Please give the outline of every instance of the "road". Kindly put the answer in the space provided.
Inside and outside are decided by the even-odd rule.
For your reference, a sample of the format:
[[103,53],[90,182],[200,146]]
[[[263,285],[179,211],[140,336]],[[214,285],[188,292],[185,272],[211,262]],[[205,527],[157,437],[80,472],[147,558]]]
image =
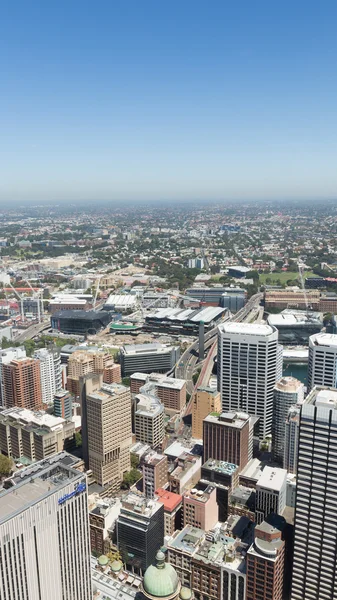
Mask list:
[[20,333],[15,339],[14,341],[17,342],[23,342],[29,339],[31,339],[43,331],[50,328],[50,319],[46,322],[34,324],[30,326],[25,330]]

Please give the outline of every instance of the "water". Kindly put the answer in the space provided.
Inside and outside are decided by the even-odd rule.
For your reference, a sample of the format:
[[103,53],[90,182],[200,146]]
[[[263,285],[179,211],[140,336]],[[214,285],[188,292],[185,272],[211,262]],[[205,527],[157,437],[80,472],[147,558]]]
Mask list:
[[308,366],[307,364],[290,362],[289,363],[285,362],[284,361],[283,368],[283,375],[286,376],[290,376],[294,377],[306,385],[307,385],[307,374]]

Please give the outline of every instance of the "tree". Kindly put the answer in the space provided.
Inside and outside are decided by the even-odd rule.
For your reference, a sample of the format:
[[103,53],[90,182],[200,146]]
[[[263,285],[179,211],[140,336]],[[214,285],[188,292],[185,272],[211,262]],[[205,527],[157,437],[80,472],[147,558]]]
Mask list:
[[13,464],[11,459],[8,457],[2,454],[0,454],[0,476],[7,476],[11,473]]
[[74,436],[76,448],[81,447],[82,445],[82,436],[80,432],[75,432],[75,436]]
[[137,455],[135,454],[131,454],[131,467],[136,470],[139,464],[139,459]]
[[125,377],[123,378],[122,379],[122,384],[125,386],[129,387],[130,385],[130,377]]
[[110,563],[113,563],[114,561],[118,561],[122,562],[122,557],[120,552],[116,549],[114,550],[110,550],[106,555],[108,558]]
[[121,485],[122,489],[128,489],[141,478],[142,474],[137,469],[133,468],[128,472],[124,473],[123,480],[122,484]]

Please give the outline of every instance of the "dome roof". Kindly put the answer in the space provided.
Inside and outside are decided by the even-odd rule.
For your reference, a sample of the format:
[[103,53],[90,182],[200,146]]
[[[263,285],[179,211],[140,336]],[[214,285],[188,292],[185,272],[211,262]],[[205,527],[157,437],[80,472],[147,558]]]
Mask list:
[[159,551],[156,556],[156,565],[150,565],[145,572],[142,586],[145,596],[159,598],[167,598],[174,597],[179,594],[181,585],[177,574],[173,566],[165,562],[165,556],[163,552]]
[[117,572],[121,570],[123,565],[122,565],[121,561],[117,560],[114,560],[111,565],[111,569],[113,572]]
[[190,600],[192,596],[192,593],[190,589],[184,586],[182,587],[181,588],[180,595],[179,595],[181,600]]
[[108,564],[109,560],[107,556],[106,555],[102,555],[98,558],[98,562],[100,566],[104,566]]

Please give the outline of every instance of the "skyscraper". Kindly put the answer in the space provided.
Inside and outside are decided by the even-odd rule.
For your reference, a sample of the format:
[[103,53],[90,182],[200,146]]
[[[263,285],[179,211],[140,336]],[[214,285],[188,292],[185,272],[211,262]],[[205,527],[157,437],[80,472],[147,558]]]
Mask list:
[[132,444],[131,411],[131,396],[129,388],[118,384],[102,384],[102,375],[91,375],[83,382],[82,401],[83,410],[82,415],[83,450],[84,458],[99,484],[103,486],[111,486],[118,488],[123,478],[123,474],[130,470],[130,448]]
[[43,348],[35,351],[33,355],[35,359],[39,360],[42,397],[42,402],[49,405],[53,403],[55,393],[57,393],[61,388],[61,375],[60,356],[59,352]]
[[320,386],[337,387],[337,335],[324,333],[314,334],[309,339],[308,381],[308,393],[315,386]]
[[202,439],[203,435],[203,420],[212,412],[221,412],[221,400],[220,393],[217,391],[207,387],[198,387],[194,395],[192,410],[192,437],[196,439]]
[[337,554],[336,549],[337,531],[336,508],[337,478],[337,390],[319,387],[313,389],[301,407],[297,475],[297,492],[295,512],[295,533],[291,600],[331,600],[337,597]]
[[8,483],[9,489],[0,491],[0,533],[1,541],[0,564],[0,597],[4,600],[46,600],[92,600],[90,564],[90,547],[89,526],[85,475],[71,467],[72,458],[64,452],[50,459],[42,461],[20,471],[17,484],[15,481]]
[[218,336],[218,388],[221,393],[222,407],[225,412],[230,412],[242,411],[260,417],[259,426],[259,438],[263,439],[272,432],[273,398],[273,390],[275,383],[282,377],[282,347],[278,345],[278,332],[276,328],[268,325],[261,324],[233,323],[220,324]]
[[17,407],[28,408],[32,410],[38,410],[42,408],[42,396],[40,370],[40,364],[38,360],[30,358],[20,358],[12,360],[10,363],[2,365],[3,373],[4,395],[4,405],[8,408],[16,406]]
[[26,358],[26,352],[24,347],[19,347],[17,348],[9,348],[0,350],[0,406],[5,406],[4,392],[3,373],[3,365],[11,362],[12,360],[20,358]]
[[275,384],[274,391],[274,406],[273,415],[272,438],[273,459],[283,465],[284,453],[285,431],[285,424],[289,409],[293,405],[302,403],[304,399],[304,385],[298,380],[292,377],[283,377]]
[[253,431],[250,417],[244,413],[230,413],[214,414],[210,413],[203,421],[204,462],[213,459],[235,464],[239,466],[241,471],[252,457],[253,449],[253,441],[252,437]]

